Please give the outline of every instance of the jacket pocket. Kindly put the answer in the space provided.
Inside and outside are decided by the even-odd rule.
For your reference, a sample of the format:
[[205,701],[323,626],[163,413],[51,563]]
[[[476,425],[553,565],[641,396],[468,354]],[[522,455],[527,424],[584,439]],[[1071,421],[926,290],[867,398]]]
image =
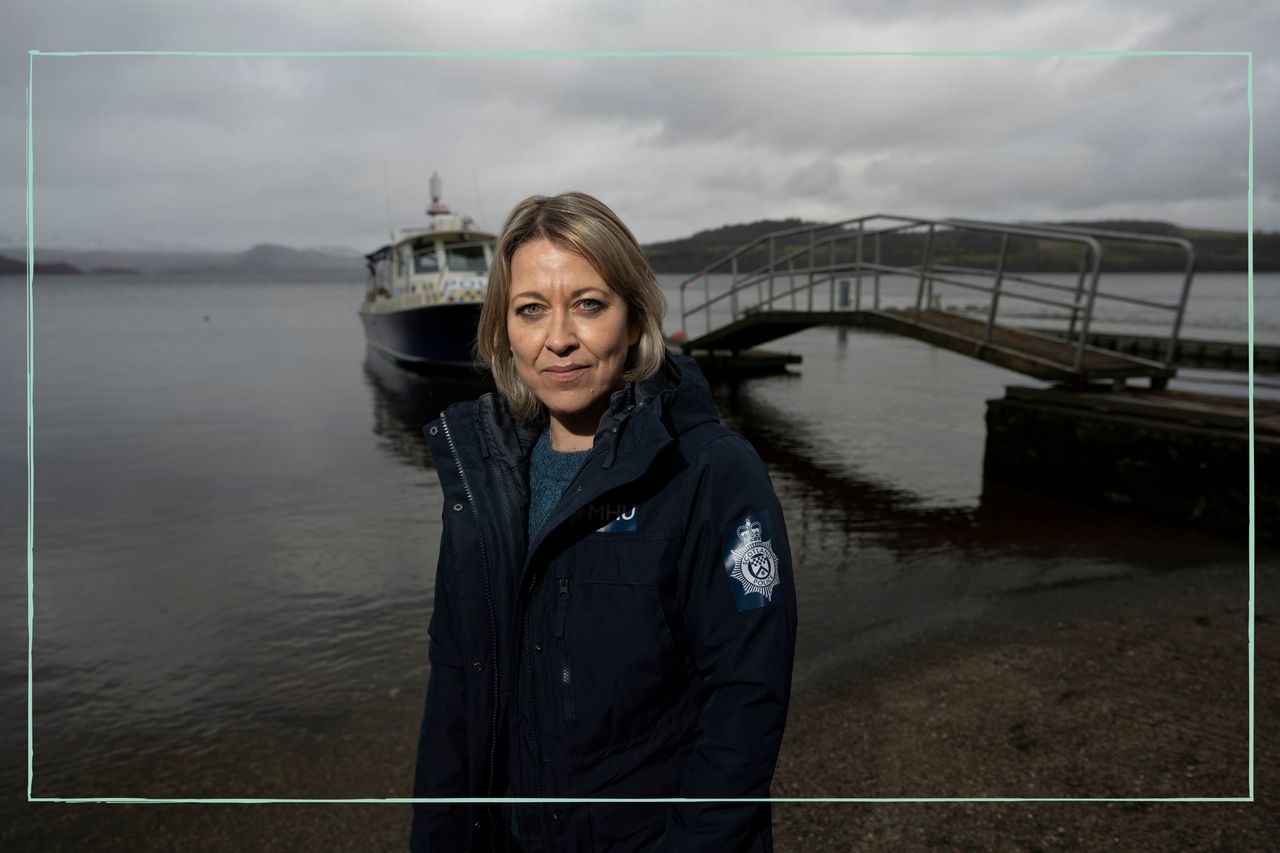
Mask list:
[[561,718],[573,725],[564,732],[561,755],[577,755],[622,744],[660,724],[688,689],[683,663],[672,634],[663,600],[663,570],[673,558],[666,552],[674,545],[668,540],[634,537],[609,541],[593,539],[578,543],[562,570],[556,572],[555,605],[550,612],[559,659],[556,677]]
[[594,803],[587,807],[591,825],[591,850],[595,853],[621,853],[652,849],[664,830],[668,806],[664,803]]
[[557,599],[554,618],[555,622],[554,633],[557,648],[558,662],[558,688],[560,692],[562,718],[566,721],[576,721],[576,712],[573,695],[574,678],[569,645],[566,632],[572,584],[566,566],[558,566],[557,571]]

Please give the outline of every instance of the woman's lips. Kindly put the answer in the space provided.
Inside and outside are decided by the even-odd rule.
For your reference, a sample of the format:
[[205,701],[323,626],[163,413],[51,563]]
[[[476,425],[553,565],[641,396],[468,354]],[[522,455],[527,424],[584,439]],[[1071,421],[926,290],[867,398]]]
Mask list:
[[567,382],[573,380],[584,372],[586,368],[582,366],[578,366],[570,369],[547,369],[545,372],[552,380],[560,382]]

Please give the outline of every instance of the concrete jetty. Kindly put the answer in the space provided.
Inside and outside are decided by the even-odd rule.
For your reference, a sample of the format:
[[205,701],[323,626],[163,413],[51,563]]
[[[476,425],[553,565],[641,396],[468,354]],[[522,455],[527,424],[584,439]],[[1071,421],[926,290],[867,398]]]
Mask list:
[[[1249,429],[1248,399],[1169,390],[1092,388],[1080,390],[1010,386],[1004,398],[988,401],[984,473],[986,477],[1091,501],[1141,510],[1176,522],[1232,533],[1247,532],[1249,513]],[[1280,401],[1255,401],[1254,436],[1255,519],[1259,538],[1274,540],[1280,531]]]

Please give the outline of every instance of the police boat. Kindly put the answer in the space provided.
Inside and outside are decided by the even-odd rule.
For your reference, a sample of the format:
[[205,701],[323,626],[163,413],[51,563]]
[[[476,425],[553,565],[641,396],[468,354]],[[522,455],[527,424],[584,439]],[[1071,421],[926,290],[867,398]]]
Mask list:
[[359,310],[368,345],[384,357],[407,369],[469,368],[494,249],[495,235],[479,229],[472,217],[455,215],[441,200],[443,185],[437,172],[430,177],[431,206],[427,209],[428,225],[393,231],[390,243],[365,256],[369,273],[365,296]]

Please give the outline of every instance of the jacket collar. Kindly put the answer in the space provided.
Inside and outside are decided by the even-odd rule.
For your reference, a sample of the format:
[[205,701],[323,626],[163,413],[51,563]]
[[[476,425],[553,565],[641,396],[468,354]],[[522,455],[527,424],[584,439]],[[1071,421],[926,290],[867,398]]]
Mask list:
[[[642,471],[661,447],[680,434],[708,421],[719,421],[707,381],[692,358],[667,351],[661,369],[648,379],[631,382],[611,395],[608,406],[597,427],[592,449],[605,445],[605,470],[619,464]],[[530,453],[545,425],[545,419],[527,423],[516,421],[501,395],[489,392],[474,401],[456,404],[445,411],[452,420],[462,420],[464,410],[472,408],[479,430],[475,437],[482,455],[496,454],[510,470],[526,470]],[[465,441],[472,437],[465,433],[460,438]]]
[[[647,380],[635,381],[611,395],[608,408],[600,421],[593,446],[556,512],[545,523],[525,554],[524,567],[517,572],[519,590],[524,588],[524,576],[543,542],[563,523],[584,506],[644,475],[660,452],[684,432],[719,418],[707,383],[693,359],[667,352],[661,369]],[[502,397],[489,393],[476,400],[453,404],[441,416],[455,427],[447,430],[460,474],[467,470],[472,476],[463,476],[457,486],[465,489],[468,480],[481,487],[489,475],[484,460],[495,456],[519,495],[528,496],[528,459],[544,424],[516,422]],[[442,483],[448,492],[453,475],[441,472]]]

